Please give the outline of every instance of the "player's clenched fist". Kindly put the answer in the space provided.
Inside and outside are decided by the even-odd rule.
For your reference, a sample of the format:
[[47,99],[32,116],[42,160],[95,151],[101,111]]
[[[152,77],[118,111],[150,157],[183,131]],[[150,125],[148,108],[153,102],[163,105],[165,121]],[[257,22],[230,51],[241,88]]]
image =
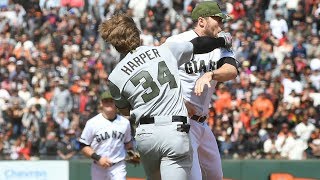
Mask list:
[[219,32],[217,36],[219,37],[223,37],[225,41],[225,43],[226,49],[231,50],[232,50],[232,38],[231,34],[227,32],[222,31],[220,32]]
[[98,162],[98,165],[102,166],[103,168],[107,168],[111,166],[112,164],[112,163],[109,158],[103,157],[101,157]]

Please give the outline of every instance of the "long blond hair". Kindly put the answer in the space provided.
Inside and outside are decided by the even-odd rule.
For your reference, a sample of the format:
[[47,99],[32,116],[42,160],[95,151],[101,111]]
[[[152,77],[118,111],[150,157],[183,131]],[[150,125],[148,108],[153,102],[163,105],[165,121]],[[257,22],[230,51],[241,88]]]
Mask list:
[[112,18],[101,23],[99,27],[99,32],[104,41],[108,42],[115,47],[118,52],[123,53],[127,53],[137,48],[140,44],[140,32],[133,20],[132,18],[125,14],[117,14],[112,17]]

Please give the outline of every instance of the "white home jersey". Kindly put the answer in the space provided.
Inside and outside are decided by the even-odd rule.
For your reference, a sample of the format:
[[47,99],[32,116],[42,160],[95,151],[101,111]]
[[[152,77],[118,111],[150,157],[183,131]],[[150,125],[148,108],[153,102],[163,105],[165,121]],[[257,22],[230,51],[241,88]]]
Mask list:
[[[211,100],[211,97],[215,89],[216,81],[211,81],[211,88],[208,90],[206,86],[201,96],[196,96],[194,92],[194,87],[197,79],[202,76],[206,72],[208,72],[217,69],[217,64],[220,59],[224,57],[234,57],[234,53],[223,48],[218,48],[209,53],[203,54],[195,54],[192,60],[187,62],[179,67],[179,72],[181,80],[183,95],[186,100],[192,103],[195,107],[197,111],[196,115],[201,116],[207,116],[208,112],[208,108]],[[169,37],[165,42],[178,42],[189,41],[199,36],[192,30],[180,34]]]
[[117,117],[114,121],[110,121],[104,118],[101,113],[88,120],[79,140],[80,142],[90,146],[97,154],[103,157],[107,157],[112,161],[110,162],[116,163],[121,161],[125,159],[126,155],[126,151],[124,145],[126,143],[131,142],[131,129],[129,120],[119,115]]
[[145,46],[138,47],[134,52],[127,54],[125,58],[118,63],[116,67],[109,76],[109,83],[110,91],[116,102],[118,108],[132,107],[131,116],[137,120],[141,117],[163,116],[170,115],[178,115],[185,116],[188,114],[181,95],[181,84],[177,68],[188,60],[190,60],[193,54],[193,45],[189,42],[181,42],[179,43],[166,43],[160,46],[155,47]]

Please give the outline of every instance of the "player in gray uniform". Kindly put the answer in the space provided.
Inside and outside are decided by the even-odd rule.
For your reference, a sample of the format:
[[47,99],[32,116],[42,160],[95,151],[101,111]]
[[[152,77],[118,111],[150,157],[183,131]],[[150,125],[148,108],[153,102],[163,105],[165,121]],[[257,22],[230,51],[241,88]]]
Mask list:
[[[209,106],[211,101],[211,97],[215,89],[217,82],[222,82],[233,79],[237,76],[237,62],[234,58],[233,52],[229,49],[224,48],[214,49],[211,53],[195,55],[192,61],[186,63],[179,67],[179,72],[182,85],[183,94],[189,113],[191,127],[190,134],[193,151],[193,162],[190,180],[222,180],[223,176],[219,151],[214,135],[205,121],[207,118]],[[198,4],[194,9],[191,16],[195,23],[194,29],[168,38],[166,42],[175,42],[188,41],[196,37],[203,36],[209,36],[214,37],[227,35],[222,31],[222,21],[227,19],[229,17],[222,13],[217,3],[210,1],[206,1]]]
[[131,17],[122,14],[114,16],[100,25],[99,30],[100,34],[105,41],[110,43],[121,53],[126,55],[118,64],[109,76],[109,88],[119,110],[125,115],[130,113],[131,117],[136,121],[137,126],[135,138],[137,145],[137,149],[141,156],[141,160],[148,180],[187,180],[190,173],[192,153],[188,133],[190,127],[187,118],[187,110],[185,106],[181,92],[180,80],[178,74],[178,66],[191,59],[194,53],[204,53],[209,52],[218,47],[226,46],[226,42],[224,38],[213,38],[207,37],[197,38],[189,42],[177,43],[167,43],[157,47],[145,46],[140,46],[140,38],[139,31]]
[[100,97],[101,101],[100,103],[101,113],[88,120],[82,133],[79,140],[81,146],[81,150],[84,155],[92,158],[94,162],[91,167],[91,174],[92,180],[126,180],[126,163],[125,165],[126,150],[132,149],[132,142],[131,129],[129,120],[117,114],[117,109],[110,93],[111,92],[104,92]]

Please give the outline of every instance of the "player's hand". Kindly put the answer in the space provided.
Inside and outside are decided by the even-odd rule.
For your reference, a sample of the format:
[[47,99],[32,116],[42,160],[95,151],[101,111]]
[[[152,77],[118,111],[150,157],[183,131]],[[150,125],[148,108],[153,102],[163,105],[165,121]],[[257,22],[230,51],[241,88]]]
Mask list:
[[232,50],[232,38],[231,34],[227,32],[222,31],[220,32],[219,32],[217,36],[219,37],[223,37],[225,41],[225,45],[227,50]]
[[112,163],[109,158],[103,157],[102,156],[98,162],[98,165],[102,166],[103,168],[107,168],[111,166],[112,164]]
[[204,76],[202,76],[197,80],[195,85],[194,92],[197,96],[200,96],[204,89],[207,84],[208,88],[212,87],[211,86],[210,81],[212,80],[213,72],[208,72],[204,74],[202,75]]

